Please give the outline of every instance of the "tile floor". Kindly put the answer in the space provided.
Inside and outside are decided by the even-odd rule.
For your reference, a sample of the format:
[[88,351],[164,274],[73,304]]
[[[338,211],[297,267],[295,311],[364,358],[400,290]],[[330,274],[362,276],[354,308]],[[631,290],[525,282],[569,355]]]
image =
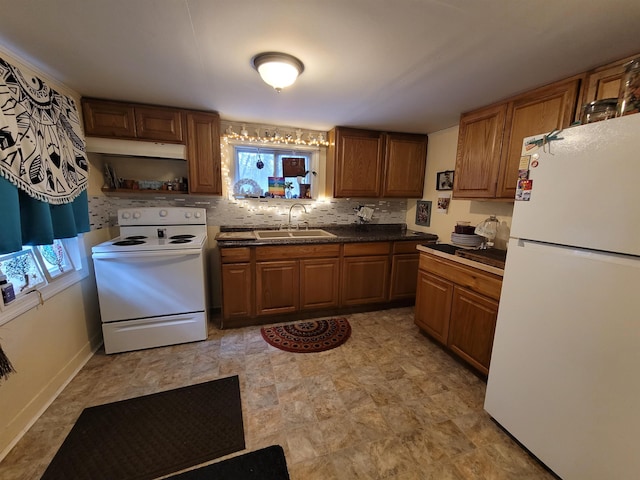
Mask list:
[[275,444],[283,445],[292,480],[335,479],[419,479],[456,480],[523,479],[555,479],[491,421],[482,408],[485,383],[447,354],[414,326],[412,307],[348,315],[353,334],[344,346],[328,351],[312,354],[295,354],[278,350],[264,343],[258,327],[221,331],[212,327],[208,341],[108,356],[99,350],[21,440],[0,465],[0,478],[7,480],[39,479],[80,413],[86,407],[237,374],[240,378],[247,451]]

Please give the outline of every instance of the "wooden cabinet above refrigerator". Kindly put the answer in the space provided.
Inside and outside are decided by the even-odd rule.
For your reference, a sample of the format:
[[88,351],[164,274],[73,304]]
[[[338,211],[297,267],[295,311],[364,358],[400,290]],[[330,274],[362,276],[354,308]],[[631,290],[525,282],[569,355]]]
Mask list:
[[525,137],[568,127],[574,120],[580,84],[583,76],[577,76],[566,80],[542,87],[502,102],[461,115],[456,163],[453,199],[487,199],[514,200],[522,142]]

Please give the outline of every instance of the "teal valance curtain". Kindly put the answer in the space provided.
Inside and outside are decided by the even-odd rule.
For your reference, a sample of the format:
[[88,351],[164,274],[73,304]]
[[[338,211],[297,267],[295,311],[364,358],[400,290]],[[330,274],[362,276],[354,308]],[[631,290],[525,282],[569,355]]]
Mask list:
[[80,127],[79,116],[74,100],[51,89],[38,77],[26,75],[19,69],[0,58],[0,255],[20,250],[23,245],[45,245],[53,243],[54,239],[75,237],[80,233],[89,231],[88,199],[86,189],[88,178],[88,166],[83,135]]

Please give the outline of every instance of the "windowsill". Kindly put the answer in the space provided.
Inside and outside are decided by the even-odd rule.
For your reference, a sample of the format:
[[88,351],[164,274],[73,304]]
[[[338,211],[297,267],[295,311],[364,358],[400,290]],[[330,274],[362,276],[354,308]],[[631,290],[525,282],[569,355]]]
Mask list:
[[8,305],[2,307],[0,314],[0,325],[4,325],[35,307],[40,306],[40,297],[37,292],[41,293],[43,303],[44,302],[71,286],[79,282],[88,276],[88,269],[84,268],[70,272],[53,282],[18,298]]

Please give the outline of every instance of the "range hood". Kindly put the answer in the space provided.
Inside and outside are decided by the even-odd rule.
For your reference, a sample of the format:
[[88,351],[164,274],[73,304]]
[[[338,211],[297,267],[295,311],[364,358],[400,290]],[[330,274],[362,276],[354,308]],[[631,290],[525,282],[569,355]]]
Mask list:
[[160,158],[186,160],[186,145],[140,141],[115,139],[92,137],[86,137],[86,152],[93,153],[122,156]]

